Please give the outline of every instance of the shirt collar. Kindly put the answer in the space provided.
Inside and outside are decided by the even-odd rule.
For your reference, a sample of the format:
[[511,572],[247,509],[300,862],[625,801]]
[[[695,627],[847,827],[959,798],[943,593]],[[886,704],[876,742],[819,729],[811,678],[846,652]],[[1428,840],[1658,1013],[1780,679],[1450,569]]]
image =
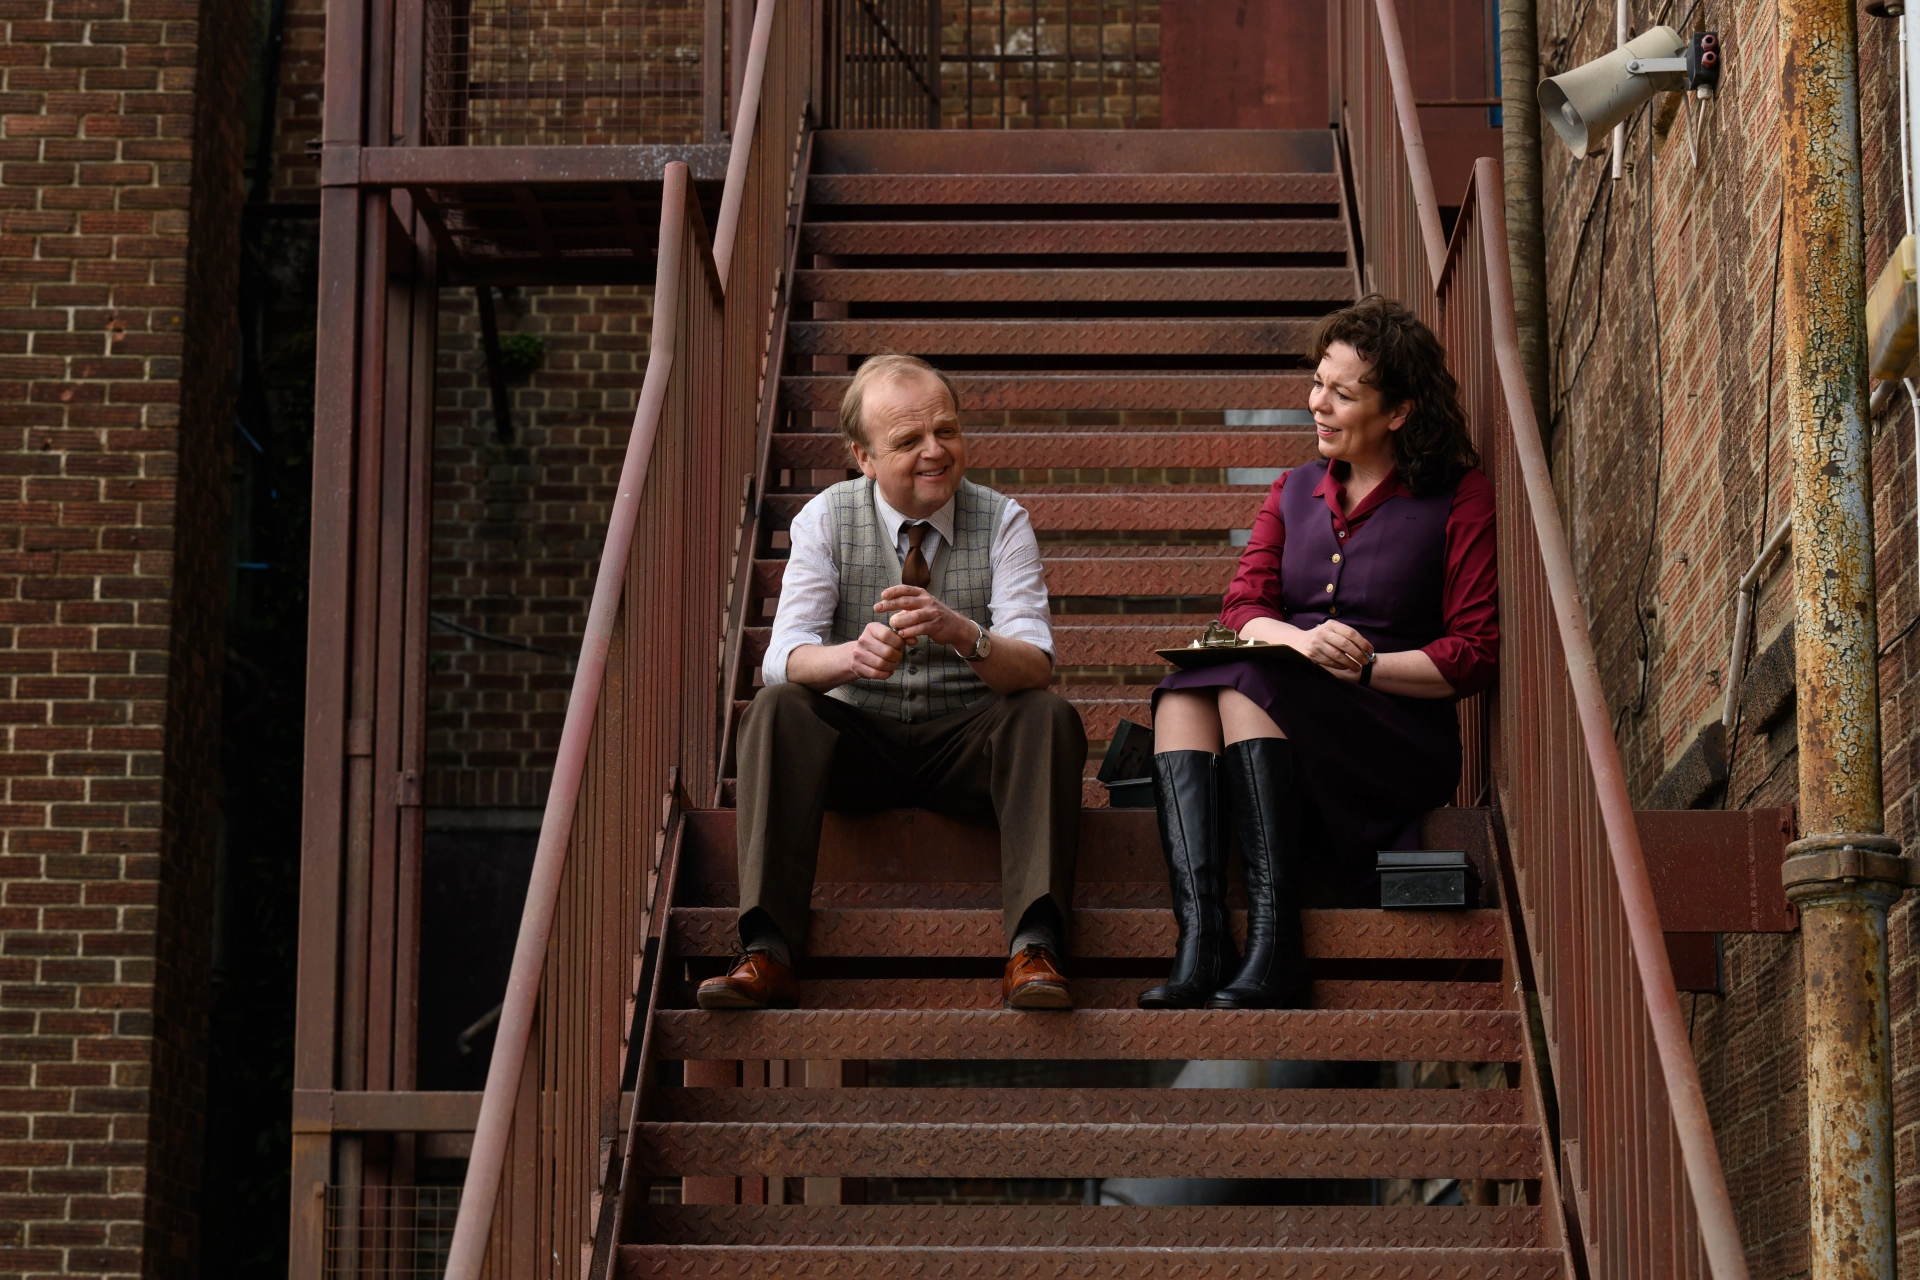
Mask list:
[[[891,545],[898,547],[902,525],[914,522],[890,506],[881,494],[877,482],[873,488],[873,497],[876,510],[887,533]],[[951,497],[945,504],[930,516],[926,520],[950,547],[954,542],[954,516],[956,500]]]
[[1397,496],[1412,496],[1412,491],[1405,483],[1396,467],[1349,513],[1342,513],[1340,505],[1340,495],[1343,481],[1335,477],[1333,469],[1337,464],[1329,462],[1323,464],[1323,474],[1313,492],[1314,496],[1322,497],[1336,521],[1351,523],[1359,521],[1388,500]]

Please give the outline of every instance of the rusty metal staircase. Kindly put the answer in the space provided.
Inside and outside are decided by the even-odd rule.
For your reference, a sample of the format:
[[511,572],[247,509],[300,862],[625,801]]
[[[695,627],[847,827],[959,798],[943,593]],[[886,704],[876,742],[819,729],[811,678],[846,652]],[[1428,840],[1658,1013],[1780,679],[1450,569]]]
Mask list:
[[[664,164],[651,350],[576,674],[447,1264],[447,1276],[994,1275],[1563,1276],[1744,1280],[1745,1266],[1552,486],[1520,368],[1497,162],[1482,159],[1443,236],[1393,0],[1333,0],[1337,133],[814,131],[834,93],[819,56],[824,17],[811,0],[759,0],[723,196],[711,233],[685,164]],[[1315,1007],[1287,1012],[1140,1012],[1133,995],[1162,976],[1174,937],[1152,814],[1108,808],[1088,783],[1072,930],[1073,1013],[1001,1011],[997,836],[992,824],[905,810],[828,818],[799,1011],[702,1013],[690,997],[733,947],[734,845],[727,758],[778,597],[787,522],[812,493],[847,474],[832,420],[852,364],[875,350],[911,350],[957,375],[974,473],[1032,512],[1054,600],[1057,677],[1099,748],[1122,716],[1144,721],[1155,646],[1187,637],[1211,615],[1272,474],[1310,456],[1302,350],[1311,319],[1366,288],[1406,301],[1440,333],[1498,498],[1503,650],[1498,696],[1462,715],[1469,771],[1456,807],[1430,816],[1428,840],[1470,852],[1485,887],[1476,910],[1418,916],[1310,895],[1306,924]],[[1334,1062],[1315,1087],[1173,1089],[1174,1062]],[[1238,1206],[1081,1204],[1118,1178],[1227,1179]],[[1409,1203],[1387,1182],[1453,1184],[1465,1204]]]
[[[1326,905],[1306,917],[1316,994],[1312,1011],[1146,1012],[1135,993],[1162,975],[1174,935],[1152,813],[1087,808],[1072,929],[1077,1010],[1057,1015],[1001,1011],[997,833],[984,823],[907,811],[829,818],[800,1011],[729,1015],[693,1009],[692,987],[735,947],[733,812],[688,813],[628,1174],[649,1179],[655,1201],[631,1212],[617,1250],[621,1276],[895,1274],[1223,1274],[1252,1263],[1279,1275],[1538,1277],[1571,1275],[1547,1135],[1509,923],[1496,891],[1478,911],[1422,915]],[[775,433],[737,693],[743,707],[779,587],[785,524],[813,492],[849,473],[833,417],[851,363],[880,350],[914,351],[958,375],[973,473],[1019,498],[1040,532],[1055,609],[1058,681],[1099,741],[1122,715],[1145,721],[1156,645],[1185,641],[1210,616],[1272,473],[1312,456],[1300,355],[1311,319],[1355,294],[1344,184],[1330,133],[990,135],[862,132],[815,137],[786,337],[784,429]],[[1169,1089],[1166,1063],[1187,1059],[1341,1061],[1348,1083],[1378,1084],[1383,1063],[1508,1063],[1492,1088]],[[1238,1179],[1259,1207],[1064,1206],[1053,1201],[1103,1177]],[[1438,813],[1430,835],[1473,852],[1490,887],[1501,882],[1486,811]],[[1377,1204],[1382,1179],[1447,1180],[1468,1204]]]

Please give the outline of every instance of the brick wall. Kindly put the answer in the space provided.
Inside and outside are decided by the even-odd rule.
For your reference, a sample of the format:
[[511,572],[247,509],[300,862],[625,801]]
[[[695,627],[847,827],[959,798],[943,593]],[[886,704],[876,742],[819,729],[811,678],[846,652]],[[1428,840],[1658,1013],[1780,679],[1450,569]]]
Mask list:
[[318,200],[319,157],[308,154],[307,143],[322,135],[326,0],[285,0],[271,156],[270,192],[275,201]]
[[[1604,156],[1574,162],[1555,137],[1544,143],[1555,468],[1617,731],[1637,801],[1646,804],[1662,776],[1722,709],[1736,584],[1792,500],[1779,325],[1769,346],[1780,200],[1776,4],[1711,5],[1726,54],[1722,93],[1697,125],[1701,162],[1694,168],[1676,96],[1656,102],[1651,158],[1647,114],[1635,119],[1624,179],[1612,183]],[[1803,984],[1796,935],[1738,935],[1725,938],[1725,996],[1686,997],[1694,1044],[1755,1279],[1803,1275],[1809,1268]],[[1868,269],[1875,272],[1902,230],[1894,25],[1862,16],[1862,106]],[[1912,422],[1899,402],[1876,424],[1875,473],[1882,635],[1890,641],[1916,612]],[[1896,909],[1893,944],[1902,1273],[1920,1264],[1920,1130],[1913,1102],[1920,1074],[1914,1051],[1915,921],[1906,905]],[[1911,767],[1915,734],[1906,663],[1920,661],[1920,639],[1911,633],[1892,646],[1881,666],[1889,828],[1911,848],[1920,843],[1920,810]],[[1752,696],[1734,744],[1726,791],[1703,801],[1733,807],[1792,804],[1798,791],[1792,708],[1769,725],[1754,724]],[[1548,2],[1539,10],[1543,65],[1553,74],[1611,48],[1611,11]],[[1755,657],[1791,619],[1791,576],[1778,564],[1764,578],[1757,609]]]
[[201,1132],[211,868],[217,837],[217,761],[235,246],[240,170],[242,45],[198,40],[199,25],[238,30],[244,10],[227,0],[12,0],[4,6],[4,93],[0,105],[0,536],[0,760],[5,769],[4,939],[0,939],[0,1272],[187,1275],[194,1259]]
[[644,370],[651,323],[651,289],[625,286],[507,290],[496,305],[500,332],[536,335],[546,343],[544,365],[512,385],[513,436],[503,441],[496,430],[472,290],[442,292],[435,438],[431,610],[435,620],[429,693],[427,804],[435,806],[537,806],[544,803],[604,534]]

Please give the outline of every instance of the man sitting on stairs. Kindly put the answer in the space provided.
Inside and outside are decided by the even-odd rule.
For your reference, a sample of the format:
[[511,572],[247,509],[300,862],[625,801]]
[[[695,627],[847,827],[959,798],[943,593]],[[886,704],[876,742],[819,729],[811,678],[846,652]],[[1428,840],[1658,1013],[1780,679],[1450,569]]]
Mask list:
[[1072,998],[1060,969],[1076,854],[1086,738],[1076,710],[1051,692],[1052,636],[1037,540],[1025,511],[1007,496],[967,481],[957,394],[946,376],[914,356],[880,354],[861,364],[840,406],[841,430],[863,477],[838,483],[810,501],[792,521],[790,555],[763,670],[764,686],[746,712],[738,734],[738,852],[742,957],[730,972],[700,984],[697,1003],[705,1009],[751,1009],[798,1004],[793,954],[805,944],[824,811],[911,807],[958,813],[992,808],[1000,827],[1004,925],[1011,949],[1001,992],[1011,1009],[1068,1009]]

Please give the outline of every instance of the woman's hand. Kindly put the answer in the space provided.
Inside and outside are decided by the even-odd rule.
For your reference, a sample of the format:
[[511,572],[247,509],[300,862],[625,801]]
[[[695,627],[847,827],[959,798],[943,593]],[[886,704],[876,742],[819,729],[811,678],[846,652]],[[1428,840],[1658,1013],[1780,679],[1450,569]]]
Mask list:
[[1360,672],[1373,658],[1373,645],[1363,636],[1351,627],[1333,620],[1328,620],[1309,630],[1294,629],[1294,636],[1283,642],[1337,676],[1357,681]]
[[1308,631],[1273,618],[1256,618],[1238,632],[1242,640],[1256,640],[1290,647],[1338,677],[1357,681],[1360,672],[1373,655],[1373,645],[1352,627],[1331,619]]
[[1368,656],[1374,660],[1370,687],[1377,691],[1408,697],[1431,699],[1453,697],[1454,691],[1427,654],[1419,649],[1377,654],[1366,639],[1349,626],[1330,620],[1308,631],[1274,618],[1255,618],[1240,629],[1239,637],[1294,648],[1337,678],[1357,683]]

